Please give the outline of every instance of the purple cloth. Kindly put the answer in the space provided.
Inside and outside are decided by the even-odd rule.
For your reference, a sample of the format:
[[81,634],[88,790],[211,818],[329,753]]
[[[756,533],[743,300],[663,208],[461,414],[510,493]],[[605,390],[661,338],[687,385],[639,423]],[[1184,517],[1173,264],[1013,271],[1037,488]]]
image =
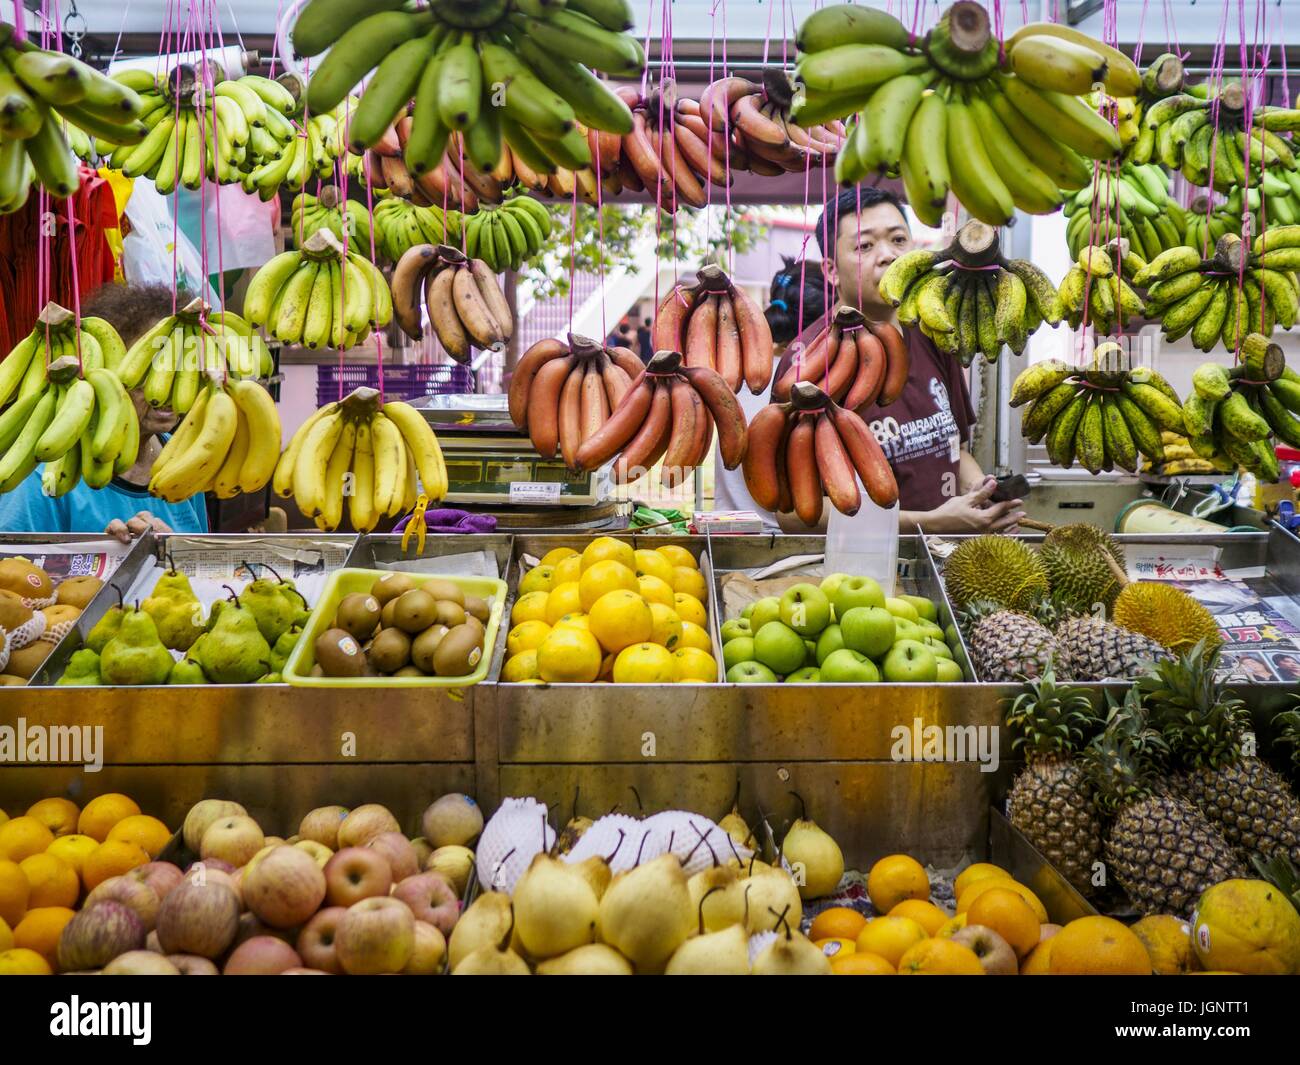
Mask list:
[[[424,515],[426,528],[429,532],[441,534],[468,533],[488,533],[496,531],[497,521],[492,515],[474,514],[462,510],[445,508],[428,510]],[[395,525],[394,532],[399,533],[405,530],[411,519],[410,514]]]

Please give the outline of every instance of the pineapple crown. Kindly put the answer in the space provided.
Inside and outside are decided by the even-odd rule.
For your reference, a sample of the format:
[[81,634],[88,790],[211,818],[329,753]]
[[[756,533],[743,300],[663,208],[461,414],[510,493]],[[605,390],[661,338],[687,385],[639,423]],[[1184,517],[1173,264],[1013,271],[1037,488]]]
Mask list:
[[1293,769],[1300,775],[1300,708],[1287,711],[1277,715],[1274,719],[1274,724],[1278,730],[1276,741],[1278,745],[1290,748],[1290,759]]
[[1221,648],[1202,640],[1183,656],[1155,662],[1148,674],[1138,680],[1137,685],[1153,727],[1159,731],[1178,760],[1187,768],[1219,768],[1239,760],[1243,734],[1249,726],[1249,714],[1243,702],[1229,694],[1225,686],[1217,681],[1216,668]]
[[1097,722],[1089,697],[1082,689],[1058,686],[1054,669],[1050,660],[1041,677],[1030,682],[1027,690],[1016,696],[1007,710],[1006,723],[1016,734],[1011,748],[1038,755],[1067,754],[1080,748]]
[[1151,796],[1157,789],[1157,767],[1167,748],[1159,733],[1149,726],[1140,691],[1134,686],[1127,690],[1123,703],[1119,703],[1107,692],[1109,709],[1104,730],[1094,738],[1080,758],[1085,778],[1094,790],[1096,806],[1104,813],[1113,815],[1124,806]]

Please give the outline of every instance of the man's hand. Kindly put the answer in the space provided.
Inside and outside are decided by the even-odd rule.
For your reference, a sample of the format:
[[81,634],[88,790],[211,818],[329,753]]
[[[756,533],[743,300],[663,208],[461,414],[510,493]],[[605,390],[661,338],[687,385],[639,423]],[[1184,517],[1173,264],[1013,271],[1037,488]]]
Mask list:
[[951,499],[933,511],[916,515],[916,523],[923,531],[931,533],[1010,533],[1017,531],[1018,521],[1026,516],[1021,508],[1022,500],[1014,499],[998,503],[989,503],[997,487],[997,479],[989,475],[969,493]]
[[137,537],[148,531],[158,534],[166,534],[174,531],[166,523],[147,511],[141,511],[126,521],[115,519],[105,528],[105,534],[114,537],[124,544],[129,544],[133,538]]

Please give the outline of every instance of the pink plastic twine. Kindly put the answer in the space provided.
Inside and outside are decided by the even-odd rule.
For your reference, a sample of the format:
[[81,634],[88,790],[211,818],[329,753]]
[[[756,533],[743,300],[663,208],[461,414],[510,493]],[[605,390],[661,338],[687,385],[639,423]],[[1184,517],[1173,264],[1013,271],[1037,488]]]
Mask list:
[[[76,194],[72,193],[64,201],[67,216],[69,252],[72,282],[72,296],[75,331],[74,335],[79,377],[84,375],[80,334],[80,297],[79,270],[77,254],[77,236],[76,221],[73,201]],[[61,34],[55,32],[53,36],[57,51],[63,53]],[[54,2],[54,16],[56,24],[61,23],[58,2]]]

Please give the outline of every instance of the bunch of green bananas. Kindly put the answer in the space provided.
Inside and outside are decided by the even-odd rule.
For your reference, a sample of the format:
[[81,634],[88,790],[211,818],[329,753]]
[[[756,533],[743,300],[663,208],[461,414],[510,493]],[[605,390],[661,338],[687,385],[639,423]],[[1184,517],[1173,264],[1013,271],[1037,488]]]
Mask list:
[[69,143],[75,139],[77,148],[85,148],[85,134],[68,132],[74,127],[117,145],[139,144],[149,131],[141,119],[145,103],[133,90],[72,57],[39,48],[31,42],[16,40],[13,25],[0,21],[0,214],[15,212],[25,204],[34,179],[58,199],[66,198],[79,188],[77,157]]
[[1200,250],[1190,247],[1173,248],[1161,254],[1133,275],[1133,283],[1147,291],[1147,316],[1160,319],[1166,339],[1173,342],[1190,333],[1194,346],[1207,353],[1221,340],[1230,351],[1236,351],[1242,338],[1254,331],[1270,337],[1277,323],[1289,330],[1300,313],[1300,288],[1294,272],[1300,268],[1300,225],[1269,230],[1257,238],[1251,254],[1237,235],[1229,232],[1218,240],[1212,258],[1202,259]]
[[[857,112],[853,127],[836,161],[836,179],[850,185],[877,171],[901,176],[912,208],[926,225],[939,226],[950,191],[975,218],[992,225],[1006,225],[1016,208],[1035,214],[1052,213],[1062,202],[1061,190],[1083,189],[1092,175],[1086,159],[1114,159],[1122,150],[1116,127],[1082,98],[1099,82],[1114,96],[1132,96],[1141,80],[1136,67],[1121,53],[1070,28],[1046,23],[1027,24],[1003,44],[992,35],[986,9],[970,0],[958,0],[923,39],[914,42],[906,26],[887,13],[850,4],[827,6],[811,14],[798,30],[797,90],[790,116],[804,128]],[[1005,50],[1006,64],[999,65],[999,47]]]
[[[1243,230],[1243,210],[1247,202],[1253,202],[1258,206],[1258,190],[1248,190],[1244,197],[1235,188],[1225,201],[1215,206],[1207,195],[1195,198],[1184,213],[1183,236],[1180,244],[1207,251],[1216,245],[1219,239],[1228,234],[1240,234]],[[1249,196],[1251,191],[1255,192],[1254,197]]]
[[1071,257],[1076,258],[1089,243],[1103,244],[1118,237],[1126,239],[1137,254],[1148,260],[1168,248],[1182,244],[1187,212],[1170,197],[1170,178],[1160,167],[1153,165],[1140,166],[1126,162],[1116,168],[1100,167],[1087,187],[1066,198],[1063,209],[1068,219],[1067,242]]
[[463,216],[457,211],[445,211],[439,206],[420,207],[396,196],[383,196],[375,206],[373,216],[376,249],[379,254],[392,263],[397,263],[410,248],[427,243],[436,245],[445,243],[458,244]]
[[346,141],[346,130],[359,101],[349,94],[335,108],[317,113],[306,105],[307,86],[297,74],[285,73],[275,81],[288,95],[275,115],[268,115],[267,131],[272,143],[261,145],[266,150],[258,156],[258,165],[248,169],[243,178],[244,191],[256,193],[265,201],[271,200],[282,188],[300,192],[310,180],[330,181],[336,178],[336,164],[342,159],[345,174],[358,180],[365,180],[364,156],[349,152]]
[[1068,469],[1076,459],[1093,475],[1116,467],[1136,473],[1139,453],[1158,463],[1163,456],[1162,431],[1185,433],[1180,398],[1164,378],[1149,368],[1124,369],[1120,346],[1109,341],[1096,347],[1090,368],[1080,368],[1058,360],[1045,360],[1025,369],[1013,383],[1010,406],[1030,405],[1022,415],[1022,434],[1033,444],[1044,442],[1052,462]]
[[328,229],[342,242],[346,232],[348,246],[366,257],[371,258],[372,229],[369,214],[364,206],[352,199],[344,199],[340,209],[336,190],[332,187],[325,187],[319,199],[306,192],[298,193],[291,205],[291,233],[294,240],[300,244],[320,229]]
[[345,255],[341,245],[328,230],[321,230],[305,241],[301,249],[288,251],[274,257],[252,277],[245,296],[244,311],[250,324],[262,327],[282,342],[317,348],[347,349],[365,340],[373,328],[383,328],[391,321],[393,310],[391,294],[385,277],[367,258],[349,249]]
[[1300,374],[1287,368],[1281,348],[1259,333],[1250,333],[1242,340],[1240,364],[1228,369],[1214,362],[1202,365],[1193,375],[1193,389],[1182,405],[1191,447],[1200,456],[1209,460],[1221,456],[1271,482],[1276,481],[1279,472],[1273,436],[1292,447],[1300,447]]
[[407,11],[402,0],[314,0],[301,11],[293,30],[295,49],[310,57],[331,49],[311,79],[308,96],[312,111],[330,111],[369,71],[375,70],[351,122],[350,139],[355,149],[374,147],[411,99],[415,99],[414,122],[405,150],[406,165],[415,176],[436,168],[452,131],[463,133],[466,157],[487,173],[497,166],[505,142],[536,169],[552,170],[557,163],[576,168],[591,163],[590,145],[575,123],[623,135],[632,131],[631,110],[592,70],[627,78],[639,76],[646,62],[642,45],[626,31],[634,24],[628,0],[434,0],[425,10]]
[[0,492],[12,491],[43,462],[42,490],[51,497],[63,496],[84,479],[91,488],[103,488],[115,475],[135,465],[139,443],[139,424],[131,397],[112,366],[122,356],[123,343],[109,323],[91,317],[78,322],[71,312],[52,303],[43,310],[36,327],[0,364],[0,405],[7,405],[0,417]]
[[1155,162],[1156,130],[1144,122],[1147,110],[1158,101],[1184,91],[1185,71],[1181,58],[1175,54],[1167,52],[1156,56],[1142,73],[1141,83],[1134,99],[1135,106],[1131,117],[1125,118],[1120,115],[1119,133],[1125,146],[1125,160],[1139,166]]
[[1085,320],[1102,336],[1113,332],[1117,323],[1122,326],[1146,313],[1143,300],[1128,280],[1147,266],[1147,262],[1131,250],[1123,240],[1111,242],[1104,247],[1087,246],[1082,249],[1061,283],[1058,294],[1062,318],[1077,330]]
[[273,370],[272,358],[265,342],[243,317],[228,311],[214,312],[201,300],[196,299],[176,313],[159,321],[136,341],[114,368],[128,388],[142,387],[145,398],[152,407],[169,409],[179,416],[191,411],[207,377],[216,374],[238,379],[270,377]]
[[967,367],[982,353],[988,361],[995,363],[1005,343],[1016,355],[1022,354],[1030,335],[1045,321],[1054,326],[1060,321],[1055,288],[1048,277],[1035,265],[1023,259],[1003,260],[995,242],[984,243],[988,238],[970,242],[981,246],[979,254],[971,254],[963,243],[976,227],[987,230],[983,223],[968,223],[949,247],[940,251],[918,250],[904,254],[887,268],[878,285],[881,296],[897,306],[900,324],[918,326],[940,350],[957,357]]
[[523,261],[538,253],[551,232],[551,217],[546,207],[525,193],[508,199],[499,208],[481,204],[479,212],[464,217],[465,253],[469,258],[484,260],[495,273],[519,269]]

